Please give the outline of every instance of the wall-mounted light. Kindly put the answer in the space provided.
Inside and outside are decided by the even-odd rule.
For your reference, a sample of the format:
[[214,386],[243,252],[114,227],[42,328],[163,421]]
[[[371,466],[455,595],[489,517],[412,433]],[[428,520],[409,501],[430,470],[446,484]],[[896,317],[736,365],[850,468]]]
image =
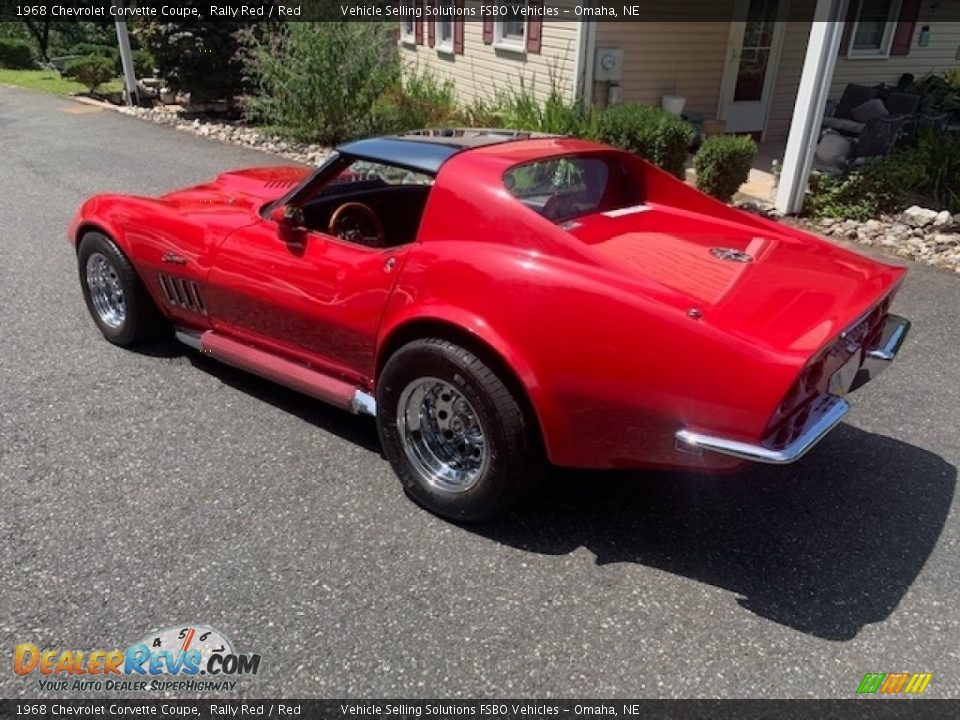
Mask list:
[[931,30],[930,25],[924,25],[921,29],[918,38],[918,46],[924,48],[929,46],[931,37]]

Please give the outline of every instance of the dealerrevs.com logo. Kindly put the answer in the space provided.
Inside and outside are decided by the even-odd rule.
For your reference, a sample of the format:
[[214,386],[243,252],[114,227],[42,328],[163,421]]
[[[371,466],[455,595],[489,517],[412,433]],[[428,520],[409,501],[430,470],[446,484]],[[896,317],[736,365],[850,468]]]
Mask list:
[[14,672],[21,676],[36,676],[39,690],[60,691],[199,691],[234,690],[238,683],[237,676],[256,676],[262,660],[260,654],[240,654],[235,651],[232,643],[219,631],[200,623],[155,631],[125,649],[62,650],[56,649],[42,649],[33,643],[17,644],[14,651]]

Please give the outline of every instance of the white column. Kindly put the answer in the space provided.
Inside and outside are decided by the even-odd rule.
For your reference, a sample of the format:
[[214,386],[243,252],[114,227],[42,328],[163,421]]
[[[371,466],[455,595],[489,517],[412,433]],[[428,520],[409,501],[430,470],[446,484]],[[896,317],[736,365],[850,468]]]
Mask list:
[[[124,84],[127,91],[127,105],[138,104],[139,100],[135,73],[127,26],[124,20],[116,19],[115,24],[124,78]],[[112,0],[112,4],[120,10],[123,10],[123,0]]]
[[816,5],[785,152],[775,205],[780,212],[791,214],[801,210],[824,112],[841,42],[849,0],[818,0]]

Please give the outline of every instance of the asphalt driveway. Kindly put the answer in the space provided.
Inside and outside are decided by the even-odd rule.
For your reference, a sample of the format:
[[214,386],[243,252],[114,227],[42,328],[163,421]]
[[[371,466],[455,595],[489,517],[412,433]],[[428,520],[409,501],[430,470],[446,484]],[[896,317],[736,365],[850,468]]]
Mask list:
[[960,696],[960,514],[955,493],[960,450],[960,276],[913,265],[895,308],[914,321],[913,333],[893,369],[855,395],[850,419],[801,462],[783,469],[756,467],[733,477],[557,472],[541,499],[493,525],[464,529],[436,519],[407,502],[382,456],[372,421],[338,412],[169,344],[128,352],[102,341],[83,305],[64,228],[84,196],[101,191],[157,193],[239,166],[278,164],[273,156],[223,145],[66,100],[0,87],[0,588],[0,696],[38,696],[37,679],[14,676],[10,657],[17,642],[63,648],[124,648],[153,629],[199,621],[222,630],[242,651],[262,654],[261,673],[239,691],[254,696],[387,696],[850,697],[866,671],[933,672],[929,697]]

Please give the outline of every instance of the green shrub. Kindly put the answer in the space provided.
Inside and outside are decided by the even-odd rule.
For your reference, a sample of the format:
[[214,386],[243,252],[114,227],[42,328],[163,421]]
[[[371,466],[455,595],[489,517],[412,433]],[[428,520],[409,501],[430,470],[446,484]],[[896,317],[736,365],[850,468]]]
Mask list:
[[694,166],[696,173],[696,185],[698,189],[724,202],[729,202],[740,187],[748,178],[751,165],[757,149],[756,143],[750,137],[722,136],[707,138],[694,157]]
[[75,44],[69,48],[67,55],[91,56],[104,57],[110,59],[119,64],[120,60],[120,54],[119,49],[115,46],[83,42]]
[[374,102],[369,115],[368,124],[364,132],[368,134],[384,134],[397,133],[422,128],[450,126],[460,124],[453,83],[449,81],[441,81],[429,73],[414,72],[408,75],[403,85],[388,89]]
[[88,87],[91,93],[95,91],[98,86],[116,77],[114,62],[106,57],[91,55],[67,61],[62,76],[76,79],[79,82]]
[[[150,52],[146,50],[141,49],[133,51],[133,58],[134,70],[137,78],[149,77],[153,77],[155,72],[156,61]],[[122,66],[119,71],[122,72]]]
[[910,195],[922,185],[927,174],[924,155],[916,149],[906,149],[889,156],[857,167],[843,175],[837,176],[815,172],[811,175],[805,209],[812,217],[860,220],[871,219],[882,213],[899,211],[911,203]]
[[922,164],[924,171],[922,179],[916,185],[916,191],[928,198],[938,208],[945,208],[955,213],[960,212],[960,137],[955,133],[939,134],[927,133],[919,137],[916,148],[912,152],[916,154],[918,163]]
[[[288,134],[301,139],[327,144],[334,144],[366,134],[372,128],[371,108],[385,92],[397,90],[400,85],[400,59],[394,39],[395,23],[324,22],[320,23],[297,22],[282,25],[276,32],[264,33],[253,30],[242,34],[244,66],[250,77],[253,93],[246,105],[246,113],[252,120],[285,129]],[[396,111],[380,108],[381,116],[391,116],[385,122],[408,122],[405,109]]]
[[191,0],[187,3],[199,13],[191,20],[168,22],[149,20],[135,23],[133,31],[141,46],[153,56],[159,76],[169,88],[189,94],[193,104],[224,100],[230,102],[243,91],[242,64],[237,56],[240,49],[237,33],[251,24],[245,23],[214,21],[209,14],[209,7]]
[[509,129],[578,136],[584,135],[592,119],[592,110],[585,107],[581,102],[568,100],[564,93],[554,87],[542,103],[521,81],[518,87],[500,94],[493,108],[488,109],[499,121],[498,126]]
[[688,147],[693,138],[693,129],[688,123],[657,108],[633,104],[612,106],[598,113],[589,131],[593,139],[637,154],[676,176],[682,178]]
[[11,69],[32,69],[36,67],[33,51],[30,45],[25,41],[14,39],[0,39],[0,67]]

